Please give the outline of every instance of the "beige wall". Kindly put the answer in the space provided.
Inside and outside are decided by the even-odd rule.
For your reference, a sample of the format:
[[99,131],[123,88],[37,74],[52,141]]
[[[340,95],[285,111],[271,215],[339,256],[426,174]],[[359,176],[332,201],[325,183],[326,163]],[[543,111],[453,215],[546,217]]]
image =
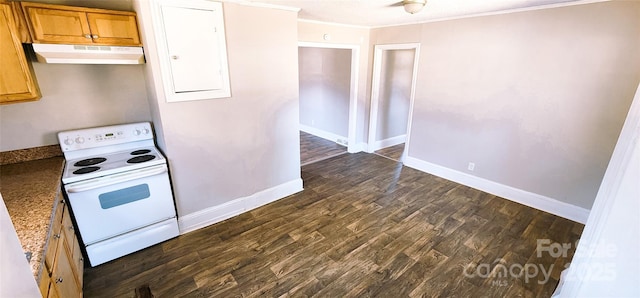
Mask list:
[[[224,14],[232,97],[182,102],[166,103],[163,95],[161,78],[150,68],[158,66],[157,56],[151,46],[145,49],[148,53],[148,75],[156,74],[151,83],[150,101],[156,126],[161,128],[163,140],[160,145],[168,156],[174,192],[179,216],[183,216],[257,193],[300,178],[298,115],[298,85],[297,16],[295,12],[261,8],[224,3]],[[152,37],[147,23],[145,39]],[[147,22],[144,11],[139,10],[138,15]],[[148,3],[140,0],[139,5],[144,8]]]
[[[415,42],[416,32],[420,33],[421,50],[409,155],[418,159],[585,208],[591,207],[640,78],[640,2],[618,1],[472,18],[374,30],[371,43]],[[467,162],[475,162],[475,172],[467,172]]]
[[301,47],[298,49],[299,59],[300,124],[304,125],[340,136],[346,139],[348,135],[349,115],[352,51],[348,49],[336,49]]
[[[370,67],[371,67],[370,57],[372,57],[372,52],[369,46],[369,29],[357,27],[315,23],[303,21],[298,21],[298,41],[307,42],[333,44],[343,44],[356,45],[360,46],[359,70],[357,105],[357,109],[356,142],[361,143],[366,142],[368,130],[369,104],[371,73]],[[330,36],[330,40],[323,40],[326,33]]]
[[13,104],[0,106],[0,151],[5,151],[57,144],[57,132],[65,130],[151,120],[144,82],[143,65],[92,65],[46,64],[33,62],[34,70],[43,97],[38,101]]
[[402,26],[395,26],[380,28],[375,28],[371,30],[370,40],[372,46],[383,44],[390,44],[413,43],[418,43],[422,42],[422,37],[421,33],[422,25],[404,25]]

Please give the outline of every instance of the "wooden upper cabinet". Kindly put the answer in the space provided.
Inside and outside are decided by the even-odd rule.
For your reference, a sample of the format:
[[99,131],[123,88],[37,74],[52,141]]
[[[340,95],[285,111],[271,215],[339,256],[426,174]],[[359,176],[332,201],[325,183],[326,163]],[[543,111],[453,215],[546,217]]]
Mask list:
[[28,6],[26,9],[32,34],[33,42],[66,43],[92,43],[91,32],[86,17],[86,13],[77,11],[70,11],[54,9],[34,7]]
[[131,12],[57,5],[38,3],[22,2],[23,11],[34,43],[79,44],[137,46],[141,45],[135,13]]
[[35,78],[25,55],[10,5],[6,4],[0,4],[0,100],[0,104],[4,104],[25,101],[36,100],[40,98],[40,93]]
[[135,15],[119,15],[100,13],[87,13],[87,17],[92,34],[94,42],[98,43],[118,45],[141,45]]

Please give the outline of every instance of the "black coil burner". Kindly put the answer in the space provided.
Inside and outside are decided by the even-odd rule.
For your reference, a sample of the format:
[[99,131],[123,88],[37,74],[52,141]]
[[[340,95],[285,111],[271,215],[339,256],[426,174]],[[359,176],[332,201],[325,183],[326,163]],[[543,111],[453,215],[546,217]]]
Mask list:
[[127,160],[127,163],[140,163],[152,160],[156,158],[156,156],[152,155],[140,155],[142,156],[137,156]]
[[100,169],[100,167],[94,166],[87,166],[89,167],[84,167],[74,171],[73,174],[85,174],[89,173],[94,172]]
[[139,149],[141,150],[136,150],[130,153],[132,155],[139,155],[146,154],[151,152],[151,150],[147,149]]
[[75,163],[74,162],[74,166],[81,167],[90,166],[98,164],[103,162],[107,160],[106,158],[101,157],[97,157],[95,158],[91,158],[82,160]]

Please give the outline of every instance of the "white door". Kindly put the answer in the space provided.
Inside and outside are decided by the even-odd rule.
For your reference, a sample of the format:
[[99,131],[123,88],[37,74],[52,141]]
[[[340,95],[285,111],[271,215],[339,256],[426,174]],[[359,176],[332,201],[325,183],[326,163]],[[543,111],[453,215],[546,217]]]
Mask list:
[[181,7],[163,6],[162,11],[164,22],[167,46],[170,59],[171,71],[173,78],[174,91],[178,93],[222,89],[223,81],[221,74],[221,69],[218,32],[216,26],[216,11]]
[[162,78],[165,89],[167,102],[172,102],[231,97],[229,70],[227,56],[223,10],[223,4],[219,2],[196,0],[158,0],[153,2],[153,7],[155,34]]

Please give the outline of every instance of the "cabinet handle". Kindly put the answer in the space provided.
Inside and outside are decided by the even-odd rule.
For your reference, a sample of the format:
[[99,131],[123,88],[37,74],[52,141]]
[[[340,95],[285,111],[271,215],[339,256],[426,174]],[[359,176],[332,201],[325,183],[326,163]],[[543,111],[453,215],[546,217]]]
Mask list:
[[99,36],[94,34],[93,36],[92,34],[92,38],[95,39],[99,38]]
[[62,283],[63,282],[63,278],[61,277],[58,278],[54,281],[57,283]]
[[180,59],[178,58],[180,57],[176,55],[172,55],[171,58],[171,59],[176,60]]
[[91,39],[92,38],[90,34],[86,34],[85,37],[87,39]]
[[53,237],[54,239],[58,239],[62,236],[59,234],[54,234]]

